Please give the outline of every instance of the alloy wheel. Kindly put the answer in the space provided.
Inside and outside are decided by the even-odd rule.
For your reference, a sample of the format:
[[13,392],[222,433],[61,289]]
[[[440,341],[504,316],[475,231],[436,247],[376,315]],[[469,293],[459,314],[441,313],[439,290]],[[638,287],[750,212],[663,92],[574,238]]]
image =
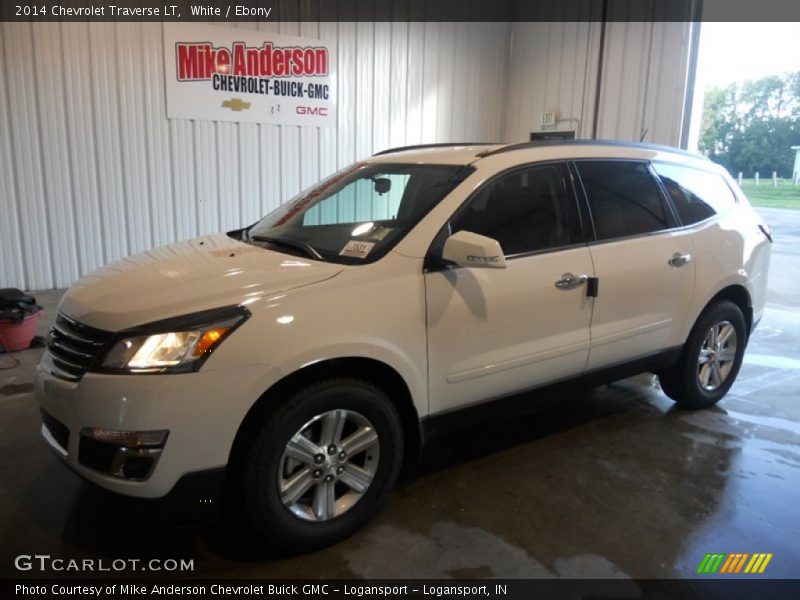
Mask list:
[[713,391],[719,388],[726,380],[734,366],[737,350],[737,335],[734,326],[729,321],[725,320],[714,324],[708,331],[701,346],[697,363],[697,376],[700,387],[707,391]]
[[293,514],[302,520],[319,522],[329,520],[344,514],[360,500],[369,488],[375,476],[380,454],[380,442],[376,430],[367,418],[352,410],[336,409],[315,416],[301,427],[289,440],[280,459],[277,484],[282,504]]

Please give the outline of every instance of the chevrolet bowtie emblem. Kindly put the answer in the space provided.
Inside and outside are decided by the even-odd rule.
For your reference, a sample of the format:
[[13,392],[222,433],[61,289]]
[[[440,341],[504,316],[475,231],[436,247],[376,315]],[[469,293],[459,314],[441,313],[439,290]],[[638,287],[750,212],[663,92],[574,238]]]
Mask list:
[[232,110],[237,112],[248,109],[250,108],[251,104],[250,102],[245,102],[237,98],[232,99],[223,101],[221,106],[224,108],[228,108]]

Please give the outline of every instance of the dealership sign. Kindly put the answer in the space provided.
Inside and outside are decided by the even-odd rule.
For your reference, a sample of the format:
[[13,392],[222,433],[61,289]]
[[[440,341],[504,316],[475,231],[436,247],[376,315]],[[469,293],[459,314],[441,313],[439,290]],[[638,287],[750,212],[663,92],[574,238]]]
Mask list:
[[335,54],[330,46],[320,40],[279,35],[263,32],[186,23],[164,23],[165,71],[168,118],[174,118],[332,127],[336,126],[336,105]]

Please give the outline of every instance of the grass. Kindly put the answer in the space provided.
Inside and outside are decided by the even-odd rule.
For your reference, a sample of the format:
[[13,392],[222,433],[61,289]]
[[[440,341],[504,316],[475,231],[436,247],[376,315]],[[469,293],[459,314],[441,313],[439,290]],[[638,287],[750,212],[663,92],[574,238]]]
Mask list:
[[800,209],[800,185],[796,186],[790,181],[778,181],[778,187],[773,187],[771,178],[766,179],[761,179],[758,186],[755,186],[754,179],[743,179],[742,185],[742,189],[747,196],[753,206],[762,207]]

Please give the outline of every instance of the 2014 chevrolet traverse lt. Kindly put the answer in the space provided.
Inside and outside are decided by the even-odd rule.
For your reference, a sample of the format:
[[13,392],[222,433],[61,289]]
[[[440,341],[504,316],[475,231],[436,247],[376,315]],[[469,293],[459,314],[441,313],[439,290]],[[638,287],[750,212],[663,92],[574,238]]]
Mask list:
[[387,498],[404,457],[415,452],[440,417],[517,392],[583,376],[615,378],[643,371],[657,372],[664,393],[686,408],[710,407],[726,394],[736,378],[750,333],[763,312],[771,242],[769,230],[725,171],[703,158],[670,148],[620,143],[584,143],[436,146],[387,151],[340,171],[245,229],[167,245],[107,266],[79,280],[64,296],[37,374],[36,392],[43,414],[42,436],[67,465],[94,484],[130,496],[158,498],[214,476],[240,501],[247,519],[269,544],[292,549],[313,548],[340,540],[364,524]]

